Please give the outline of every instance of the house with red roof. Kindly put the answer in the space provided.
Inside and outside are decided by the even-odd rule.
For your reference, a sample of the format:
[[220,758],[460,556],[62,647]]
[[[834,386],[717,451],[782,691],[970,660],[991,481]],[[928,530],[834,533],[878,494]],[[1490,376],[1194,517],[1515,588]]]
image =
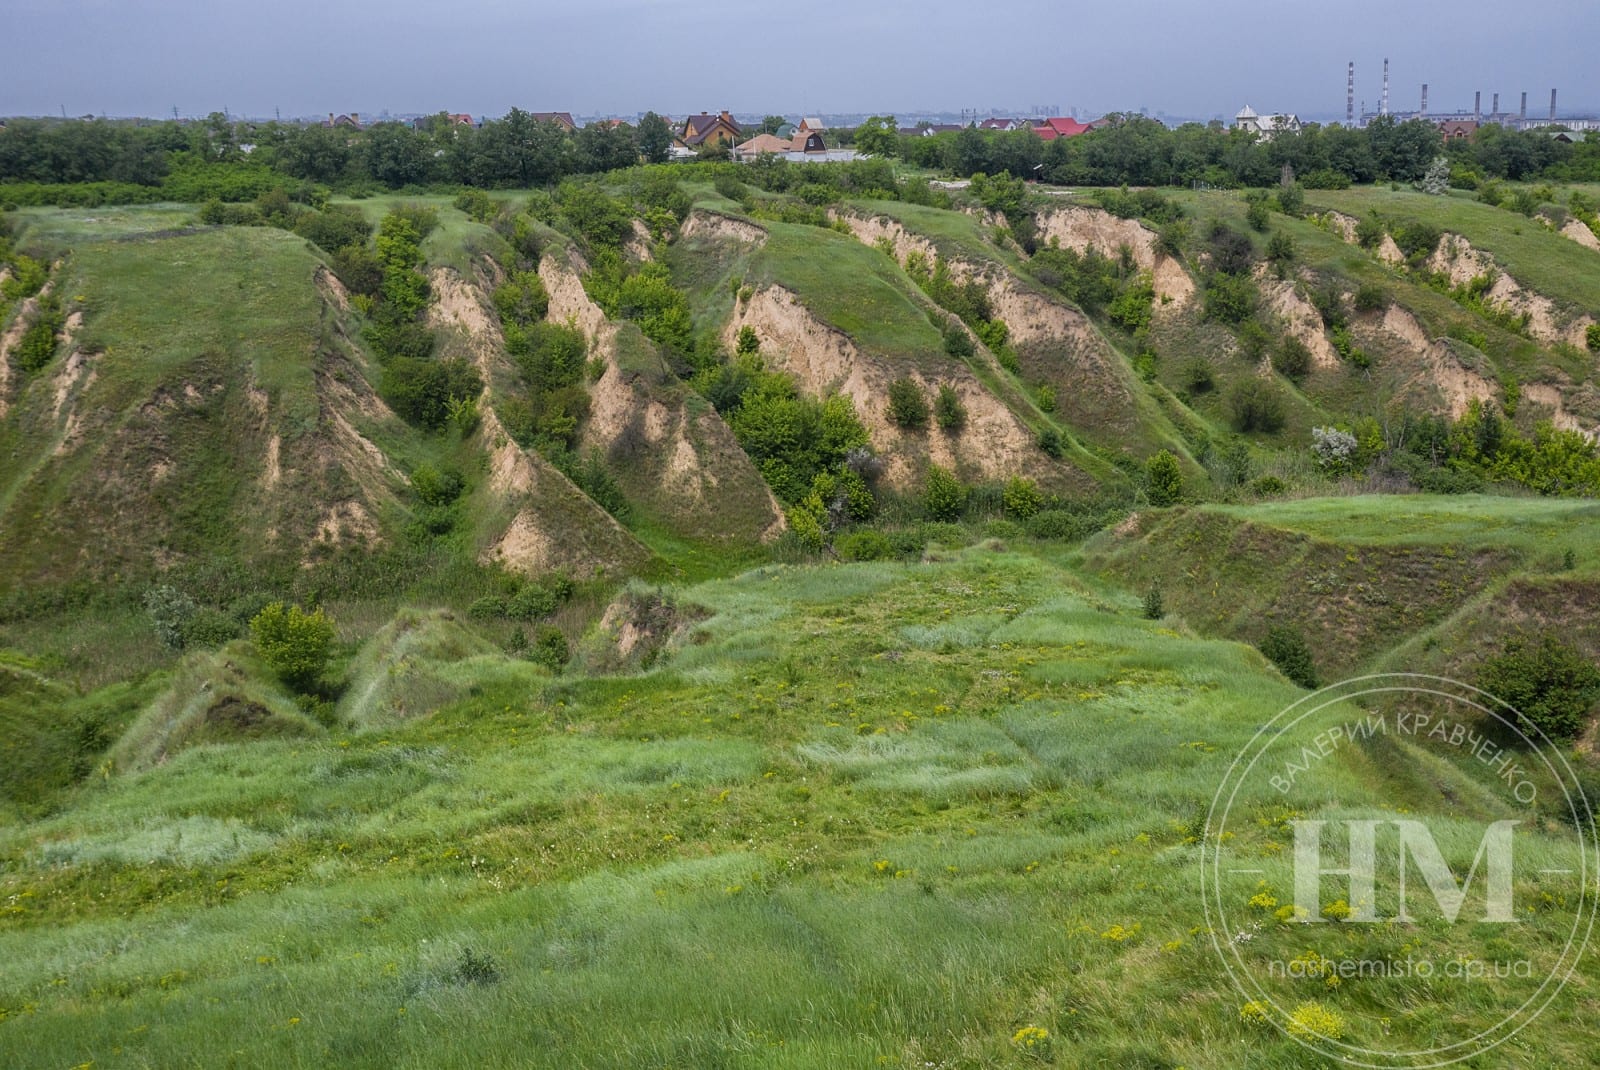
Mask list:
[[1092,130],[1091,124],[1080,122],[1070,117],[1056,117],[1043,120],[1033,127],[1034,132],[1044,141],[1052,141],[1058,138],[1074,137]]

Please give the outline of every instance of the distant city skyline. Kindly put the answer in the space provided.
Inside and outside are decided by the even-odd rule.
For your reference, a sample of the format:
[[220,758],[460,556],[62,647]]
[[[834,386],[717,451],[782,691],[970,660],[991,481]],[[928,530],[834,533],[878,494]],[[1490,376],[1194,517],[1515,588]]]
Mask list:
[[1059,103],[1059,114],[1146,110],[1189,119],[1228,118],[1247,103],[1260,112],[1291,111],[1309,119],[1344,119],[1346,62],[1356,61],[1357,103],[1378,110],[1383,59],[1390,59],[1390,109],[1413,113],[1428,82],[1430,114],[1471,113],[1476,90],[1513,113],[1526,90],[1530,116],[1547,116],[1550,89],[1558,88],[1563,115],[1600,111],[1600,67],[1589,54],[1597,20],[1592,0],[1546,0],[1535,19],[1509,20],[1488,0],[1425,0],[1406,5],[1403,24],[1392,2],[1346,0],[1336,15],[1257,0],[1217,0],[1208,6],[1146,0],[1094,6],[1038,0],[997,0],[982,7],[929,0],[913,9],[887,0],[817,0],[803,8],[753,9],[724,0],[556,0],[532,6],[507,0],[466,0],[446,8],[411,0],[355,0],[337,5],[282,0],[270,14],[180,0],[0,0],[15,48],[0,93],[0,115],[25,115],[202,116],[217,110],[254,118],[318,116],[333,112],[502,115],[512,106],[587,115],[713,111],[852,114],[1032,113],[1027,101]]

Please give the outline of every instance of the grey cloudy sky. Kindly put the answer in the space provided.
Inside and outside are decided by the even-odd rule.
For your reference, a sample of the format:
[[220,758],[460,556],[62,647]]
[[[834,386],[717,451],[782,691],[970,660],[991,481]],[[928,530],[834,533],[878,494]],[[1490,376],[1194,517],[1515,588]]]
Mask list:
[[1018,109],[1049,103],[1084,114],[1143,108],[1188,116],[1230,115],[1246,102],[1258,109],[1343,115],[1346,61],[1357,62],[1357,97],[1376,108],[1383,57],[1391,59],[1393,110],[1415,110],[1421,82],[1430,82],[1430,112],[1471,108],[1473,90],[1498,91],[1507,110],[1528,90],[1530,115],[1547,113],[1551,87],[1560,87],[1562,112],[1600,110],[1600,65],[1594,54],[1600,16],[1595,0],[1543,0],[1525,10],[1483,0],[1350,0],[1314,4],[1259,0],[1099,0],[816,0],[782,3],[740,0],[279,0],[275,3],[179,0],[0,0],[4,69],[0,82],[0,114],[103,113],[118,115],[202,114],[225,108],[244,115],[459,111],[496,116],[511,108],[629,115],[650,108],[669,114],[718,109],[782,113]]

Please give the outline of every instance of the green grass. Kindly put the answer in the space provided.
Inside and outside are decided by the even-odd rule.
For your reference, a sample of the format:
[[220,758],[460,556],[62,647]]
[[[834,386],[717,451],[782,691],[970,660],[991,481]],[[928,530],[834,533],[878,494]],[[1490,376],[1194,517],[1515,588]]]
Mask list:
[[1479,598],[1492,598],[1506,581],[1521,574],[1562,572],[1568,549],[1584,572],[1596,567],[1593,534],[1596,506],[1588,502],[1404,495],[1314,499],[1243,506],[1214,505],[1146,513],[1135,532],[1100,534],[1084,547],[1089,566],[1136,591],[1160,583],[1167,608],[1206,633],[1259,642],[1272,624],[1287,624],[1306,634],[1321,674],[1330,679],[1371,667],[1405,641],[1424,635]]
[[770,238],[751,258],[752,275],[746,281],[756,284],[776,284],[791,290],[821,321],[846,333],[868,354],[913,362],[944,361],[942,338],[908,290],[909,285],[902,273],[875,250],[862,245],[855,238],[826,229],[793,224],[764,223]]
[[[485,681],[432,716],[369,732],[195,747],[148,771],[85,783],[52,816],[0,830],[0,1060],[31,1065],[176,1065],[205,1056],[250,1066],[657,1066],[1028,1065],[1009,1040],[1024,1025],[1049,1029],[1059,1065],[1305,1066],[1297,1047],[1239,1022],[1239,998],[1214,968],[1195,882],[1194,828],[1235,749],[1296,694],[1249,648],[1196,638],[1140,619],[1134,598],[1107,594],[1036,558],[976,549],[931,564],[767,567],[681,592],[714,612],[691,641],[644,676]],[[1399,983],[1373,982],[1319,998],[1354,1015],[1392,1002],[1397,1035],[1422,1040],[1434,1026],[1427,1010],[1405,1011]],[[1566,1003],[1526,1039],[1534,1059],[1570,1062],[1588,1033]],[[1288,884],[1271,800],[1251,798],[1250,842],[1275,885]],[[1356,791],[1378,772],[1353,754],[1331,790]],[[1346,950],[1366,934],[1318,933],[1324,951]],[[1262,936],[1298,954],[1306,936],[1283,929]],[[1435,785],[1416,784],[1409,805],[1440,807]],[[1477,810],[1500,806],[1479,790]]]
[[1533,562],[1562,557],[1563,551],[1592,549],[1594,525],[1600,521],[1600,505],[1584,500],[1476,496],[1399,495],[1301,499],[1244,506],[1207,505],[1209,511],[1342,542],[1375,546],[1420,545],[1458,548],[1461,552],[1482,549],[1512,549]]
[[1600,256],[1536,222],[1506,208],[1492,207],[1478,202],[1473,194],[1457,192],[1446,196],[1432,196],[1408,190],[1394,191],[1378,187],[1362,187],[1344,191],[1307,191],[1308,210],[1332,208],[1361,219],[1374,210],[1392,223],[1415,220],[1428,223],[1446,231],[1463,235],[1477,248],[1491,253],[1499,267],[1523,285],[1576,310],[1600,315]]

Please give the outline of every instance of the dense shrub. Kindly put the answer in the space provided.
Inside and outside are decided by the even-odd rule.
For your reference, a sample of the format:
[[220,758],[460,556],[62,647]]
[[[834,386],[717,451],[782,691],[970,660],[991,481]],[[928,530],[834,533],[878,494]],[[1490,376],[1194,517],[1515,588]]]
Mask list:
[[311,687],[326,664],[334,637],[333,625],[319,608],[309,614],[296,605],[286,606],[279,601],[265,607],[250,622],[251,637],[266,664],[288,685],[302,691]]
[[1021,520],[1027,520],[1039,512],[1044,503],[1044,497],[1034,480],[1020,476],[1013,476],[1005,485],[1002,494],[1003,508],[1008,515]]
[[929,516],[938,521],[954,521],[959,519],[966,507],[969,491],[949,470],[933,464],[929,469],[924,492],[924,504]]
[[868,561],[886,559],[895,556],[895,549],[889,538],[879,531],[867,529],[845,534],[835,540],[834,547],[837,554],[843,561]]
[[1354,308],[1360,312],[1379,312],[1384,310],[1389,303],[1388,292],[1382,284],[1375,282],[1364,282],[1358,287],[1354,299]]
[[482,378],[470,363],[460,358],[436,361],[396,356],[384,366],[380,384],[380,394],[395,412],[408,421],[426,429],[435,430],[443,427],[449,419],[452,400],[474,399],[482,392]]
[[939,427],[947,434],[958,435],[965,428],[968,416],[967,411],[954,388],[947,383],[942,383],[939,387],[934,406],[934,417]]
[[48,365],[54,357],[57,346],[57,337],[66,322],[58,297],[53,294],[49,297],[41,299],[33,321],[24,332],[17,344],[12,359],[22,374],[33,374]]
[[1318,677],[1309,647],[1300,632],[1295,628],[1284,625],[1272,625],[1258,647],[1263,654],[1289,679],[1302,687],[1315,690],[1319,685]]
[[888,389],[888,416],[895,425],[905,430],[923,430],[928,426],[930,411],[926,398],[920,386],[913,379],[902,377],[891,382]]
[[1297,382],[1305,377],[1311,369],[1312,355],[1307,345],[1297,337],[1290,335],[1283,339],[1272,355],[1272,365],[1275,371],[1286,378]]
[[158,639],[169,649],[182,649],[185,644],[184,630],[196,611],[195,602],[185,594],[172,586],[163,584],[153,588],[144,595],[143,604]]
[[333,205],[320,212],[303,212],[294,223],[294,231],[330,254],[352,246],[364,247],[372,233],[373,228],[359,208],[342,205]]
[[1212,272],[1206,279],[1203,298],[1203,316],[1207,320],[1228,324],[1244,323],[1253,315],[1259,300],[1257,288],[1253,280],[1247,275],[1234,275],[1221,272]]
[[1559,743],[1575,739],[1586,727],[1588,715],[1600,697],[1600,669],[1574,648],[1552,634],[1544,634],[1535,641],[1519,636],[1507,641],[1500,654],[1486,660],[1479,669],[1475,685],[1509,705],[1517,712],[1526,730],[1530,725]]
[[1183,490],[1181,469],[1175,456],[1167,450],[1161,450],[1149,458],[1145,466],[1145,488],[1148,501],[1153,507],[1164,507],[1174,505],[1181,499]]
[[1285,405],[1281,391],[1271,383],[1255,375],[1238,381],[1228,393],[1228,409],[1233,428],[1240,432],[1274,433],[1282,429],[1286,422]]

